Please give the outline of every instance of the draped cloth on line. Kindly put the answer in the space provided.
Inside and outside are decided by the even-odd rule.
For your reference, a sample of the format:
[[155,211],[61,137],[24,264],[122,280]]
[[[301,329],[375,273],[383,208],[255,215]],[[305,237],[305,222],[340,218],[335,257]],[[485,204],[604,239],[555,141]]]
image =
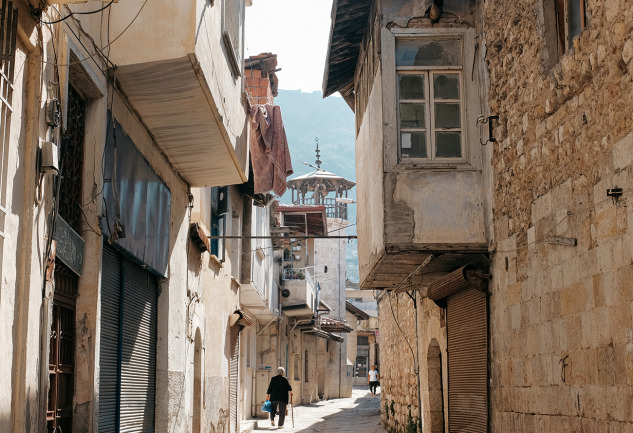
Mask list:
[[286,191],[286,178],[293,173],[287,139],[281,115],[281,110],[279,106],[271,104],[255,105],[250,109],[251,125],[251,144],[250,148],[254,179],[254,193],[258,194],[272,191],[280,197]]

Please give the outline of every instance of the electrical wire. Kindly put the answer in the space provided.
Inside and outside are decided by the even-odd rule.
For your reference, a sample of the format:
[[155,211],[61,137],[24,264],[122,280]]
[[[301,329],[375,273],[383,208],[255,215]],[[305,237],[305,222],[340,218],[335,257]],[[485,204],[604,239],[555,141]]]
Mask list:
[[48,24],[46,25],[58,23],[64,21],[69,18],[70,18],[75,15],[88,15],[98,13],[108,8],[113,4],[115,0],[111,0],[108,4],[99,9],[93,11],[83,12],[73,12],[71,11],[69,15],[64,16],[58,20],[52,21],[47,22],[42,20],[40,22],[43,24]]
[[[112,40],[106,45],[100,48],[95,45],[94,48],[96,52],[86,57],[75,62],[65,63],[67,64],[62,64],[55,62],[51,62],[43,61],[43,63],[48,64],[53,64],[57,66],[66,67],[75,65],[80,64],[98,55],[102,55],[102,60],[107,60],[107,62],[113,65],[108,56],[103,53],[104,50],[109,47],[121,37],[131,26],[136,20],[146,5],[149,0],[145,0],[143,4],[137,13],[132,20],[121,32],[117,37]],[[70,25],[66,22],[65,23],[70,29]],[[75,36],[79,41],[80,39],[76,35]],[[74,19],[78,22],[80,21]]]
[[[392,295],[394,294],[398,297],[398,294],[393,292],[389,294],[389,301],[393,318],[396,325],[400,332],[403,336],[405,341],[409,347],[413,358],[414,363],[417,363],[413,348],[412,347],[408,340],[407,336],[406,335],[400,326],[396,317],[394,311],[392,303]],[[414,325],[417,326],[417,323]]]

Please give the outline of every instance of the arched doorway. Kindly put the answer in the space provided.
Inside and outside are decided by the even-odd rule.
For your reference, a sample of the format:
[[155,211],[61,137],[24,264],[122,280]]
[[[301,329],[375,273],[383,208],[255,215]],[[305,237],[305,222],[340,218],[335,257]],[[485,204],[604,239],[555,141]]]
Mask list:
[[445,433],[444,418],[444,399],[443,392],[442,365],[441,350],[436,339],[432,339],[429,345],[427,357],[428,379],[429,404],[430,418],[431,422],[430,433]]
[[202,386],[202,346],[200,329],[198,327],[195,335],[194,350],[194,373],[193,396],[193,418],[192,429],[193,433],[201,433],[201,420]]

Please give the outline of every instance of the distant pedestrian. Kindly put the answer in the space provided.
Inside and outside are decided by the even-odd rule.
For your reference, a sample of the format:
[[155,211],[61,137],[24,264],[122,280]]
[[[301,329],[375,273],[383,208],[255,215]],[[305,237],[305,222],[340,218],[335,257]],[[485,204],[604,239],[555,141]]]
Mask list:
[[292,389],[288,381],[284,376],[285,371],[283,367],[278,367],[277,372],[278,374],[271,379],[267,392],[267,400],[271,400],[271,408],[270,417],[272,426],[275,426],[275,417],[278,412],[279,418],[278,426],[283,428],[286,414],[286,407],[289,401],[289,396],[292,397]]
[[372,364],[371,368],[368,373],[368,382],[370,389],[371,395],[374,396],[376,395],[376,389],[379,384],[380,377],[379,373]]

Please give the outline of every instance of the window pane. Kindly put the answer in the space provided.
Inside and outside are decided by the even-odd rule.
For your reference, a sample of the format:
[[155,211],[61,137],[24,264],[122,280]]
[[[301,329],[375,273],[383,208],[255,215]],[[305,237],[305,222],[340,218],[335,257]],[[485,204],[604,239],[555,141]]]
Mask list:
[[459,39],[440,40],[404,39],[400,39],[396,41],[396,66],[454,66],[461,65],[461,48]]
[[460,105],[457,103],[435,103],[435,127],[440,128],[460,128]]
[[424,99],[424,75],[399,75],[399,93],[400,99]]
[[426,126],[425,121],[425,104],[421,103],[400,103],[400,123],[401,127],[406,128],[423,128]]
[[426,139],[426,132],[409,132],[401,134],[401,154],[402,158],[427,158]]
[[582,16],[581,2],[585,0],[567,0],[568,20],[568,47],[566,48],[571,48],[573,44],[573,38],[581,33],[582,29],[582,23],[584,19]]
[[461,132],[436,132],[436,157],[440,158],[461,157]]
[[459,74],[436,74],[433,76],[434,94],[434,99],[459,99]]

